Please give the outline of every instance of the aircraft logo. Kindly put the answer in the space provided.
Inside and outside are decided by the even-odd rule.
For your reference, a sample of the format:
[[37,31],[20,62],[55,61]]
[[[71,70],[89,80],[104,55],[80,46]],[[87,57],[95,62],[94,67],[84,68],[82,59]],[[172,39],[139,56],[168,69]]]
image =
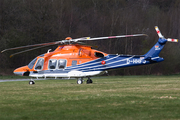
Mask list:
[[157,44],[155,47],[155,50],[160,50],[159,46]]

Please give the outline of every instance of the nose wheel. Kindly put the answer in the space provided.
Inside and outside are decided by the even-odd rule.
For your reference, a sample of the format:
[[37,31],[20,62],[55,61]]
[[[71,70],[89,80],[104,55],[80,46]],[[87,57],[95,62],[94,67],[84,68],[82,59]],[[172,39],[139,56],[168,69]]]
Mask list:
[[83,78],[78,78],[77,80],[77,84],[82,84],[83,82]]
[[29,83],[31,85],[35,84],[35,81],[34,80],[30,80]]

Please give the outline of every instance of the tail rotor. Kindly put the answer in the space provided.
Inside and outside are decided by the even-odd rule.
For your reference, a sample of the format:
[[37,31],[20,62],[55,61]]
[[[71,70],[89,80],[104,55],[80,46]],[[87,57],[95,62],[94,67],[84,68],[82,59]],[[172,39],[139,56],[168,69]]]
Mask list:
[[178,39],[166,38],[168,39],[164,38],[164,37],[161,33],[158,27],[159,26],[155,26],[155,29],[159,37],[160,38],[165,39],[169,42],[178,42]]

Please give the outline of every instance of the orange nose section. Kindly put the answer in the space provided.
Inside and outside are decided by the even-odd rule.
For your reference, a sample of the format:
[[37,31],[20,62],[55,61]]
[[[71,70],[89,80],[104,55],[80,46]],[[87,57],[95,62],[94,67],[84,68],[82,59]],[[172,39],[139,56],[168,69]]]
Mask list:
[[14,74],[22,76],[29,76],[29,72],[30,74],[28,66],[24,66],[19,68],[18,68],[14,70]]

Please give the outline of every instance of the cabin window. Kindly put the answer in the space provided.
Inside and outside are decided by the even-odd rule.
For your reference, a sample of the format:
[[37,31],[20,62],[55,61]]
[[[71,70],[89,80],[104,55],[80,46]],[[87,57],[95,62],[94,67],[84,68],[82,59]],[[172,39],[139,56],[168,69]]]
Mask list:
[[49,62],[49,69],[56,69],[57,60],[55,59],[50,59]]
[[97,57],[104,57],[104,54],[103,54],[99,52],[95,52],[94,55]]
[[38,58],[36,58],[32,60],[28,65],[29,68],[32,69],[37,59]]
[[73,60],[72,62],[72,66],[78,65],[77,64],[77,60]]
[[35,69],[36,70],[42,70],[43,68],[44,63],[44,59],[43,58],[39,58],[36,64]]
[[59,60],[58,61],[58,69],[64,69],[66,66],[66,60],[65,59],[61,59]]

